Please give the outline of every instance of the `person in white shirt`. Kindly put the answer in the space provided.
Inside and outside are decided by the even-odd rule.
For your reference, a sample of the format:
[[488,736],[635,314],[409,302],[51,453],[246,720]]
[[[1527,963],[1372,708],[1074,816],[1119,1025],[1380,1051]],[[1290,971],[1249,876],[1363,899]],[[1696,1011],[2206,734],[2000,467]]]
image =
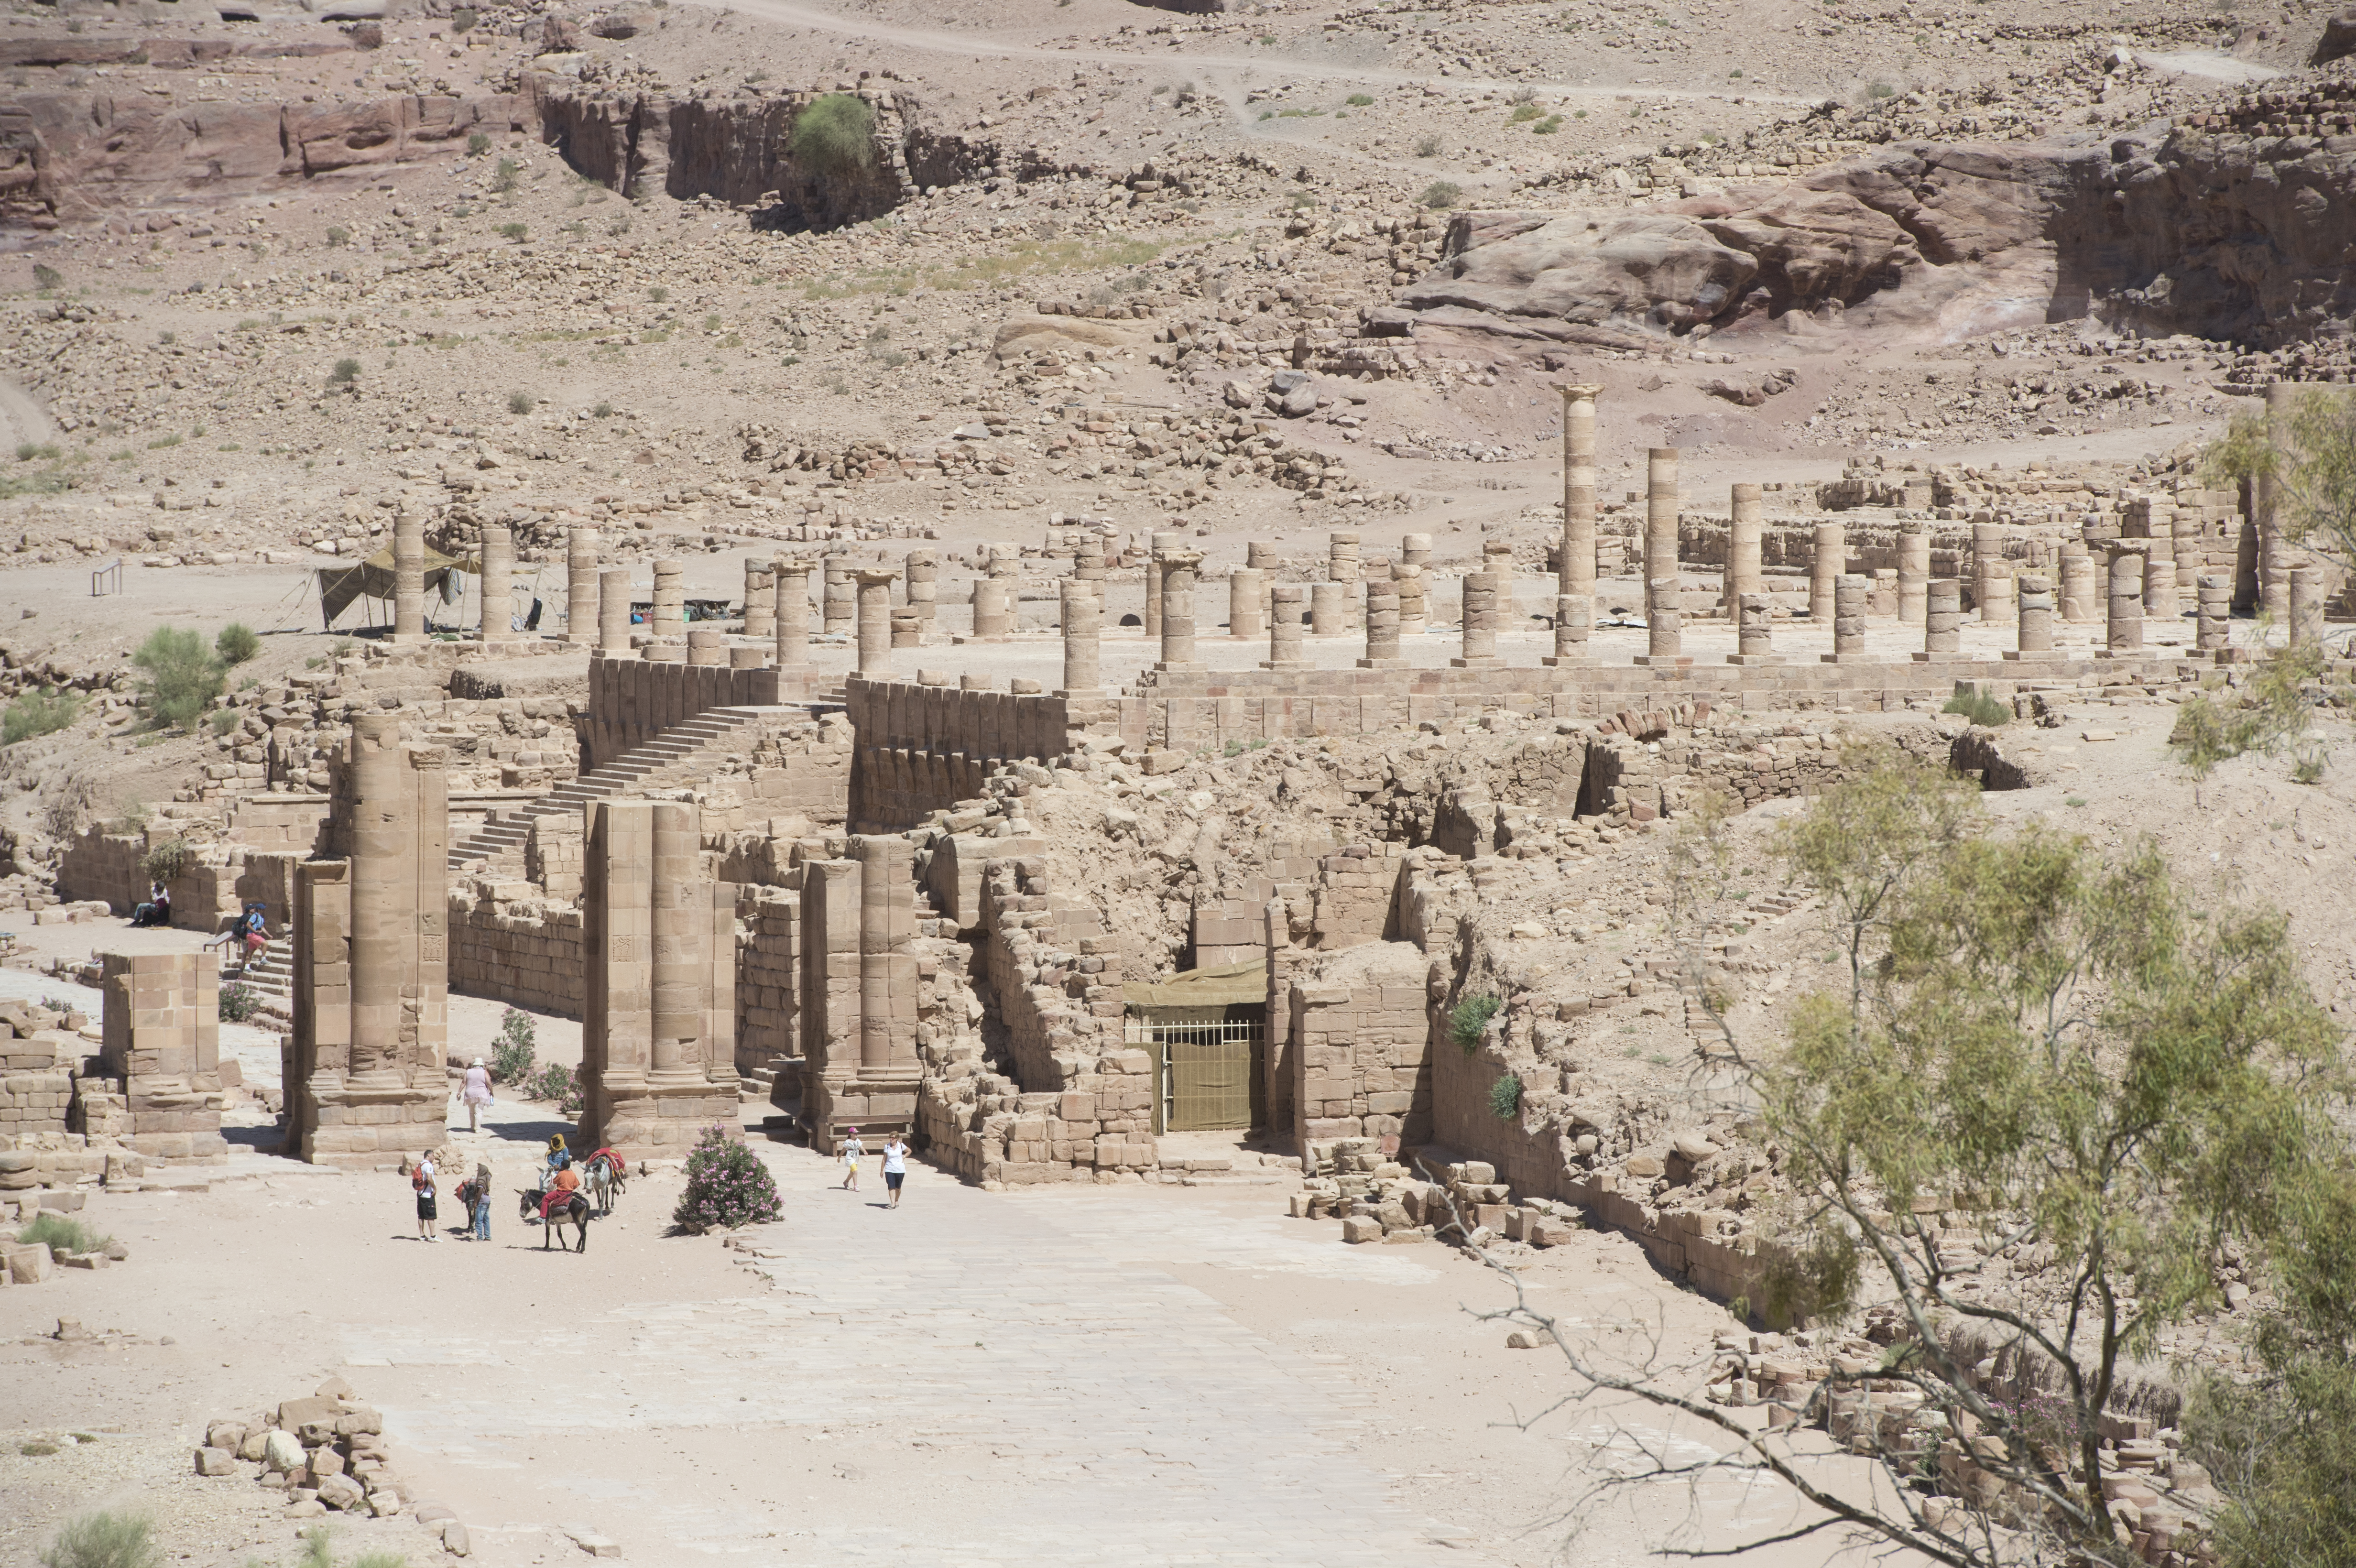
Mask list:
[[420,1238],[428,1242],[438,1242],[436,1192],[436,1170],[430,1154],[422,1154],[412,1172],[412,1189],[416,1199],[418,1231]]
[[906,1142],[895,1132],[883,1147],[883,1169],[889,1194],[887,1208],[896,1209],[899,1205],[905,1171],[905,1158],[908,1151]]
[[843,1189],[857,1191],[860,1163],[865,1152],[856,1126],[846,1128],[846,1139],[841,1147],[841,1157],[845,1168],[845,1177],[841,1186]]

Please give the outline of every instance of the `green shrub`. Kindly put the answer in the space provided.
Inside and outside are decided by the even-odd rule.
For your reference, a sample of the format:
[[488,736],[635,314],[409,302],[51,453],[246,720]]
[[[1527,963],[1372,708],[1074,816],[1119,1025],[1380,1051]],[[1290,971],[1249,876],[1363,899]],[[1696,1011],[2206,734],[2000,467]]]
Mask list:
[[519,416],[530,414],[537,406],[537,400],[533,394],[519,389],[511,392],[508,400],[508,406],[510,412]]
[[339,248],[348,244],[351,237],[349,229],[341,225],[330,225],[325,231],[325,241],[330,248]]
[[1453,207],[1462,197],[1461,187],[1450,181],[1437,181],[1427,187],[1420,198],[1422,205],[1434,209],[1443,209]]
[[146,673],[139,695],[155,721],[184,730],[191,727],[225,688],[225,671],[195,630],[158,626],[134,654],[132,663]]
[[1441,150],[1441,144],[1438,135],[1427,134],[1417,141],[1415,151],[1418,157],[1430,158],[1439,155]]
[[699,1234],[715,1228],[729,1228],[775,1221],[781,1214],[781,1203],[771,1174],[744,1141],[729,1138],[721,1126],[707,1128],[686,1160],[686,1187],[672,1216],[679,1230]]
[[648,289],[648,297],[651,302],[658,304],[667,303],[669,297],[669,291],[665,287],[658,285]]
[[0,717],[0,744],[11,744],[66,729],[78,718],[86,700],[81,693],[44,687],[39,692],[26,692],[14,700]]
[[261,644],[257,634],[241,623],[232,622],[226,626],[216,635],[215,653],[225,665],[232,667],[247,662],[257,656],[261,650]]
[[359,360],[350,357],[337,359],[328,379],[329,387],[349,387],[355,383],[361,368]]
[[488,133],[481,132],[469,133],[466,145],[466,154],[470,156],[478,156],[488,151],[491,144],[491,139]]
[[1371,106],[1376,101],[1371,95],[1362,92],[1350,94],[1345,101],[1348,105],[1354,107],[1363,107]]
[[1529,101],[1518,102],[1509,115],[1508,120],[1509,124],[1517,124],[1543,118],[1544,112]]
[[2167,744],[2196,778],[2205,778],[2218,763],[2251,752],[2272,757],[2306,731],[2314,710],[2325,695],[2319,685],[2326,669],[2325,653],[2319,643],[2275,652],[2253,671],[2237,696],[2222,701],[2205,693],[2194,695],[2181,705]]
[[184,876],[194,863],[194,851],[185,837],[174,837],[158,841],[143,855],[139,863],[142,875],[151,881],[169,882]]
[[521,1083],[533,1070],[537,1030],[530,1015],[510,1007],[502,1015],[500,1030],[492,1046],[488,1071],[496,1081],[510,1083]]
[[1975,725],[1991,728],[1999,727],[2010,720],[2013,716],[2011,706],[2000,699],[1976,690],[1954,695],[1943,708],[1942,712],[1965,716]]
[[541,1101],[562,1102],[575,1090],[574,1076],[572,1069],[562,1064],[552,1062],[543,1065],[524,1083],[524,1091],[528,1097]]
[[512,192],[517,187],[519,174],[519,165],[515,160],[503,157],[498,160],[491,187],[495,192],[503,193]]
[[1875,100],[1887,99],[1894,95],[1895,89],[1886,82],[1877,81],[1869,85],[1868,91],[1869,96]]
[[63,1527],[40,1560],[46,1568],[156,1568],[163,1559],[147,1520],[138,1516],[101,1511],[81,1516]]
[[62,284],[62,276],[57,270],[45,264],[36,263],[32,269],[34,279],[37,288],[44,291],[54,290]]
[[1449,1019],[1450,1038],[1469,1053],[1476,1049],[1490,1020],[1504,1006],[1500,997],[1484,995],[1464,998],[1451,1010]]
[[511,221],[498,225],[497,231],[502,236],[511,241],[521,242],[528,235],[528,226],[521,222]]
[[1490,1106],[1493,1114],[1501,1120],[1512,1121],[1518,1116],[1525,1086],[1517,1075],[1508,1073],[1498,1080],[1493,1086],[1490,1097]]
[[1563,116],[1558,113],[1549,115],[1531,128],[1534,134],[1545,135],[1558,133],[1563,123]]
[[25,1245],[48,1244],[53,1251],[83,1253],[100,1251],[112,1239],[83,1221],[70,1216],[44,1211],[18,1232],[17,1242]]
[[218,997],[218,1016],[220,1022],[243,1023],[256,1015],[261,1009],[261,994],[243,981],[231,981],[220,987]]
[[788,140],[793,157],[820,176],[841,178],[865,170],[874,162],[874,114],[869,103],[854,94],[830,93],[815,100],[795,121]]
[[472,29],[478,19],[477,12],[472,7],[462,6],[452,9],[449,19],[453,35],[462,35]]

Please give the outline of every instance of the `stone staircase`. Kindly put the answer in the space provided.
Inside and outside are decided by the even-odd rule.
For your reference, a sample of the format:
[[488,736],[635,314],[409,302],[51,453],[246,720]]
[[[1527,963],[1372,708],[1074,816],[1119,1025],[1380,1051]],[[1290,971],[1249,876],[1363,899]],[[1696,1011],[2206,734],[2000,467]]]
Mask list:
[[487,823],[453,843],[448,852],[449,869],[461,871],[469,862],[523,849],[534,820],[562,813],[577,815],[587,802],[644,789],[668,787],[684,781],[691,771],[681,765],[701,752],[723,742],[739,731],[764,719],[791,720],[807,715],[807,705],[748,706],[711,709],[594,769],[564,783],[519,812]]
[[241,974],[224,969],[222,980],[223,985],[240,981],[264,997],[284,999],[291,998],[294,944],[290,934],[272,942],[262,959],[246,966]]

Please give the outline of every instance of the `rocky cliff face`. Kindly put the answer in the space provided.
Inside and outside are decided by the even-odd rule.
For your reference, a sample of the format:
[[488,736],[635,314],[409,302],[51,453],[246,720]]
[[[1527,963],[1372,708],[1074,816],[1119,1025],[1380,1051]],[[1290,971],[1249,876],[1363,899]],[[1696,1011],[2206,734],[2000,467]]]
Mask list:
[[1948,337],[2091,315],[2150,329],[2265,344],[2348,331],[2356,308],[2356,135],[2256,133],[2220,114],[2129,136],[2051,143],[1898,144],[1778,187],[1752,187],[1667,207],[1603,211],[1468,213],[1454,220],[1440,267],[1401,293],[1398,304],[1422,319],[1520,337],[1618,340],[1872,304],[1877,325]]
[[819,94],[809,92],[720,99],[653,93],[603,93],[554,75],[528,76],[524,90],[535,101],[543,136],[573,169],[628,197],[653,190],[681,200],[706,195],[736,206],[759,208],[762,226],[794,229],[834,227],[880,216],[924,187],[957,184],[995,165],[994,147],[937,133],[916,123],[917,103],[906,94],[872,91],[864,95],[876,114],[875,157],[862,174],[845,178],[799,167],[790,150],[794,122]]

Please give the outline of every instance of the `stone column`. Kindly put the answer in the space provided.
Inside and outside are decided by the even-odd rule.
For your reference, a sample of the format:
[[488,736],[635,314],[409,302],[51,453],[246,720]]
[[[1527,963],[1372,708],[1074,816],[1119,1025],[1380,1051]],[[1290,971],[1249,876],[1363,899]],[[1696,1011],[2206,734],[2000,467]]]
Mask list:
[[696,896],[701,891],[700,809],[691,802],[656,801],[652,808],[650,926],[651,979],[651,1076],[692,1074],[701,1077],[704,990],[711,969],[709,899]]
[[2257,614],[2261,600],[2259,582],[2259,542],[2257,527],[2253,519],[2243,518],[2237,530],[2233,608],[2238,613]]
[[1931,658],[1951,657],[1959,652],[1962,612],[1960,580],[1952,578],[1931,579],[1926,586],[1924,656]]
[[[2263,613],[2283,622],[2289,614],[2289,578],[2291,557],[2282,488],[2271,475],[2262,470],[2253,482],[2257,530],[2260,603]],[[2294,384],[2277,381],[2268,385],[2265,397],[2265,416],[2268,442],[2278,455],[2287,458],[2291,441],[2290,422],[2295,413],[2297,392]]]
[[1582,665],[1587,662],[1593,612],[1594,598],[1591,591],[1583,594],[1564,594],[1557,596],[1554,622],[1554,652],[1540,661],[1546,666],[1558,667]]
[[2052,652],[2055,596],[2051,579],[2042,575],[2024,574],[2018,579],[2018,653],[2023,656],[2046,654]]
[[1431,536],[1428,533],[1405,533],[1401,538],[1399,559],[1401,564],[1424,569],[1428,573],[1431,552]]
[[2145,560],[2141,554],[2122,549],[2111,557],[2109,571],[2107,647],[2114,654],[2134,652],[2143,647],[2143,600]]
[[923,624],[917,611],[912,606],[893,607],[889,615],[889,634],[891,646],[895,649],[921,647]]
[[743,560],[744,588],[744,635],[749,639],[773,640],[775,634],[775,605],[772,562],[748,554]]
[[1741,596],[1762,592],[1763,494],[1760,484],[1740,482],[1731,486],[1730,528],[1727,560],[1723,577],[1721,604],[1730,619],[1737,615]]
[[1393,582],[1398,595],[1401,635],[1421,635],[1430,630],[1427,567],[1402,562],[1393,567]]
[[598,568],[600,550],[600,532],[594,527],[575,524],[567,530],[567,603],[566,642],[584,647],[599,640],[602,626]]
[[2213,652],[2229,646],[2233,591],[2231,579],[2222,574],[2204,573],[2200,576],[2196,584],[2197,608],[2196,646],[2201,650]]
[[1496,603],[1498,590],[1494,572],[1472,572],[1462,578],[1462,653],[1451,664],[1459,667],[1494,665],[1499,661],[1496,650]]
[[1674,576],[1654,579],[1647,585],[1648,609],[1647,613],[1648,645],[1646,659],[1676,658],[1681,656],[1681,612],[1677,605],[1678,594],[1677,579]]
[[1672,447],[1648,450],[1645,531],[1644,540],[1644,579],[1648,586],[1646,605],[1649,618],[1653,606],[1651,585],[1665,580],[1674,584],[1676,577],[1679,522],[1678,475],[1679,452]]
[[2063,544],[2062,554],[2062,615],[2065,623],[2082,624],[2095,622],[2101,600],[2100,571],[2083,542],[2073,540]]
[[424,641],[424,542],[423,513],[403,505],[396,510],[393,531],[394,573],[394,607],[393,641],[402,645]]
[[1898,571],[1893,568],[1874,569],[1870,574],[1873,584],[1869,600],[1869,613],[1878,619],[1897,620],[1899,608]]
[[1843,573],[1837,577],[1834,587],[1833,635],[1834,649],[1830,660],[1861,659],[1865,656],[1868,601],[1871,580],[1863,574]]
[[780,668],[806,666],[809,661],[809,643],[810,611],[809,593],[809,563],[781,556],[773,559],[771,572],[774,600],[773,617],[776,645],[776,661]]
[[709,667],[730,665],[730,648],[725,634],[716,626],[696,625],[687,628],[685,645],[686,663],[691,666]]
[[1926,587],[1930,574],[1931,540],[1927,527],[1918,519],[1901,523],[1898,541],[1898,618],[1901,624],[1924,625],[1927,610]]
[[2176,566],[2173,557],[2172,539],[2155,539],[2147,541],[2149,547],[2146,567],[2145,590],[2145,611],[2147,618],[2167,624],[2179,618],[2176,587]]
[[1093,583],[1100,582],[1106,578],[1108,570],[1103,546],[1103,536],[1092,528],[1082,529],[1075,555],[1073,575],[1084,581]]
[[2303,565],[2288,569],[2287,601],[2289,613],[2288,639],[2290,646],[2305,646],[2319,641],[2323,635],[2325,604],[2329,589],[2329,574],[2323,567]]
[[1773,616],[1773,600],[1769,594],[1751,592],[1743,595],[1738,604],[1738,653],[1727,656],[1730,663],[1740,665],[1764,665],[1781,662],[1773,651],[1772,634]]
[[355,715],[349,746],[352,816],[349,842],[352,889],[351,948],[352,1075],[358,1079],[394,1072],[402,1062],[403,1031],[413,1031],[414,1020],[404,1017],[403,1001],[414,980],[413,951],[417,914],[410,869],[417,851],[416,822],[408,804],[398,720],[388,713]]
[[1993,524],[1974,524],[1972,529],[1973,550],[1972,568],[1976,617],[1982,624],[1998,620],[2008,606],[1998,605],[1995,580],[2004,570],[2001,529]]
[[479,547],[482,569],[477,640],[485,644],[513,642],[513,588],[515,573],[515,556],[512,531],[504,525],[486,524],[480,528]]
[[1263,667],[1274,669],[1292,669],[1303,667],[1301,616],[1306,595],[1303,585],[1280,583],[1272,586],[1269,624],[1270,654]]
[[1010,585],[1005,578],[986,576],[974,580],[972,594],[973,636],[979,641],[1000,641],[1006,637],[1012,616]]
[[1399,603],[1395,584],[1387,579],[1365,579],[1365,656],[1357,661],[1359,667],[1373,669],[1398,667],[1403,665],[1399,641]]
[[1344,620],[1342,631],[1351,630],[1356,620],[1356,585],[1361,576],[1358,533],[1336,531],[1329,533],[1329,579],[1340,588],[1340,607]]
[[931,631],[936,619],[937,601],[937,551],[926,549],[909,551],[905,560],[905,606],[916,611],[922,631]]
[[[851,848],[861,863],[859,1081],[864,1084],[919,1077],[916,1048],[917,975],[916,955],[908,949],[915,936],[912,844],[898,834],[854,837]],[[890,1121],[888,1111],[877,1119]]]
[[606,569],[600,573],[600,587],[596,596],[598,618],[598,643],[600,655],[608,657],[626,657],[632,655],[631,630],[632,592],[628,569]]
[[1340,636],[1346,631],[1348,619],[1344,606],[1345,591],[1342,583],[1327,581],[1311,584],[1311,635],[1321,638]]
[[2179,507],[2172,515],[2170,528],[2172,553],[2177,568],[2177,584],[2180,596],[2183,590],[2197,590],[2197,576],[2206,556],[2202,513],[2198,506]]
[[1845,571],[1846,545],[1844,524],[1820,523],[1815,526],[1809,594],[1809,613],[1812,623],[1821,624],[1836,616],[1837,580]]
[[1262,610],[1262,597],[1265,591],[1265,571],[1251,568],[1236,568],[1229,576],[1229,630],[1231,638],[1238,640],[1255,640],[1264,635],[1264,617]]
[[1061,624],[1064,646],[1063,691],[1066,696],[1097,693],[1100,688],[1100,635],[1101,604],[1095,583],[1068,577],[1061,582]]
[[652,605],[647,628],[653,642],[660,646],[681,643],[685,638],[683,562],[676,559],[660,559],[653,563]]
[[1563,457],[1562,529],[1558,576],[1558,595],[1594,597],[1595,589],[1596,478],[1595,474],[1597,401],[1600,387],[1562,385],[1558,388],[1563,401]]
[[1195,641],[1194,594],[1197,570],[1203,559],[1201,552],[1175,548],[1162,554],[1162,611],[1160,634],[1161,659],[1156,667],[1164,670],[1198,667]]
[[881,678],[889,673],[891,641],[891,586],[900,574],[891,568],[880,567],[853,567],[851,576],[856,586],[857,626],[857,670],[862,675]]
[[1146,603],[1143,619],[1144,636],[1151,641],[1159,641],[1163,609],[1162,585],[1164,569],[1161,559],[1165,551],[1183,548],[1184,536],[1177,530],[1153,530],[1150,536],[1150,551],[1145,570]]
[[830,555],[823,558],[821,599],[822,632],[828,635],[851,635],[855,620],[856,591],[850,574],[852,569],[850,558],[841,555]]

